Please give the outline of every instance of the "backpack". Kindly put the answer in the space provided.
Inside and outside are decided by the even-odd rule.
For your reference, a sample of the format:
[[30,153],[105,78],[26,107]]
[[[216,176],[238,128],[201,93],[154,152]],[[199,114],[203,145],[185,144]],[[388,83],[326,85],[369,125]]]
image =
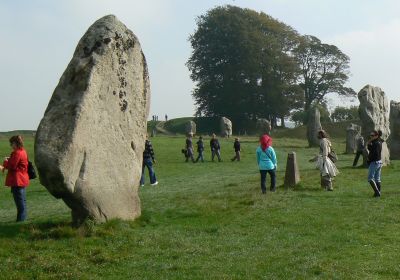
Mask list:
[[35,169],[31,161],[28,161],[28,170],[27,168],[28,175],[30,180],[34,180],[33,179],[37,178],[36,170]]

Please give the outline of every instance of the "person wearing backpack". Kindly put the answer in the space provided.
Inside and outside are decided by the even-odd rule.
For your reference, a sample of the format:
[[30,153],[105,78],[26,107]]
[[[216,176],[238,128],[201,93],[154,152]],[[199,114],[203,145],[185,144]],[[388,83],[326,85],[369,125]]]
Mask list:
[[269,174],[271,182],[270,187],[271,192],[276,192],[276,177],[277,159],[276,154],[272,146],[272,139],[269,135],[264,135],[260,137],[260,144],[256,150],[256,157],[261,177],[261,186],[262,194],[266,194],[266,181],[267,173]]
[[159,184],[158,183],[155,172],[153,166],[156,162],[155,156],[152,144],[150,140],[148,139],[148,135],[146,135],[145,146],[143,153],[142,174],[141,173],[140,186],[144,188],[145,182],[145,168],[147,167],[149,173],[150,181],[151,186],[155,186]]
[[194,158],[193,145],[192,137],[193,139],[193,133],[189,133],[186,139],[185,146],[187,152],[186,153],[186,162],[190,161],[188,160],[190,159],[193,163],[195,162]]
[[12,136],[9,140],[12,151],[11,156],[4,159],[3,165],[0,165],[0,171],[8,171],[7,173],[5,185],[11,188],[11,190],[17,210],[17,217],[16,221],[19,222],[26,220],[27,216],[26,189],[29,185],[28,164],[28,156],[26,151],[23,145],[23,141],[22,136],[18,135],[16,136]]

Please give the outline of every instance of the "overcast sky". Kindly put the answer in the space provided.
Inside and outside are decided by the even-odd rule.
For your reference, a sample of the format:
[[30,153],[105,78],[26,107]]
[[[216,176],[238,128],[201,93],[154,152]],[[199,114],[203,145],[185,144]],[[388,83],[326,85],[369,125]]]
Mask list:
[[[391,0],[234,0],[80,0],[1,0],[0,5],[0,131],[23,129],[36,129],[42,117],[52,93],[71,58],[78,41],[93,22],[104,15],[114,14],[138,36],[149,65],[152,99],[150,116],[157,113],[160,117],[167,113],[170,117],[191,116],[195,112],[191,93],[193,85],[185,64],[191,51],[187,36],[195,31],[195,18],[216,6],[230,4],[262,11],[290,25],[302,34],[310,34],[318,37],[324,42],[336,45],[351,58],[351,70],[352,74],[349,85],[358,92],[364,85],[369,84],[382,87],[390,99],[400,101],[400,93],[397,81],[400,77],[400,1]],[[329,97],[333,105],[342,102],[334,97]]]

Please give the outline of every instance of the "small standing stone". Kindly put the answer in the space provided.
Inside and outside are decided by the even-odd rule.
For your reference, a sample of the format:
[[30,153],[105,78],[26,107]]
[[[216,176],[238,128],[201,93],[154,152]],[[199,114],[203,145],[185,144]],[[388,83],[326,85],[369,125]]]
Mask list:
[[271,123],[266,119],[260,118],[262,119],[258,119],[256,125],[257,132],[259,135],[263,135],[266,134],[270,135],[271,131]]
[[186,135],[196,135],[196,133],[197,127],[195,122],[193,121],[188,121],[190,122],[186,123],[185,128]]
[[354,154],[357,150],[357,140],[361,133],[361,127],[358,125],[351,123],[347,128],[346,133],[347,131],[346,138],[346,154]]
[[321,123],[320,120],[320,113],[319,108],[315,107],[309,111],[309,114],[307,126],[307,136],[308,142],[310,147],[315,147],[319,146],[319,140],[317,136],[318,131],[322,129]]
[[220,123],[221,133],[222,137],[227,137],[229,138],[232,134],[232,121],[225,117],[222,117]]
[[388,140],[388,144],[390,149],[390,159],[395,160],[396,160],[400,159],[400,102],[391,101],[390,106],[390,128],[391,132],[390,136]]
[[296,153],[295,152],[291,152],[289,153],[288,154],[286,168],[284,184],[285,188],[293,187],[297,185],[300,181],[300,175],[298,166],[297,161]]

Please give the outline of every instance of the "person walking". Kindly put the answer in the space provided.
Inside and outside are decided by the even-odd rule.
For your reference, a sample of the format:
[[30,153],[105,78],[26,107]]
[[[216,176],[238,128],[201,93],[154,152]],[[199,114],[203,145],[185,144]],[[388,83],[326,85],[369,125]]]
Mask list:
[[165,114],[165,122],[169,121],[168,120],[168,116],[169,115]]
[[239,139],[240,138],[235,138],[234,144],[233,147],[235,152],[235,156],[230,160],[232,161],[236,161],[234,160],[240,161],[241,157],[241,145]]
[[194,158],[193,145],[192,139],[193,135],[192,133],[189,133],[186,139],[186,162],[188,162],[190,158],[193,163],[195,162]]
[[365,143],[364,139],[361,134],[359,134],[356,139],[357,149],[355,157],[353,163],[353,167],[356,167],[360,156],[362,155],[364,158]]
[[321,187],[328,191],[333,191],[333,179],[339,172],[335,165],[332,161],[328,156],[332,151],[331,147],[331,143],[328,138],[328,134],[324,130],[320,130],[317,135],[320,142],[319,141],[320,146],[320,150],[319,154],[317,158],[317,167],[320,171],[321,179]]
[[367,143],[368,155],[367,161],[368,165],[368,180],[374,192],[374,197],[381,197],[381,176],[382,162],[381,158],[382,146],[383,139],[381,137],[382,134],[375,130],[370,133],[370,138]]
[[18,136],[12,136],[9,140],[10,145],[12,149],[11,156],[4,159],[3,165],[0,165],[0,171],[4,172],[7,169],[7,173],[5,185],[8,187],[11,187],[11,190],[17,210],[17,217],[16,221],[19,222],[26,220],[27,216],[26,189],[29,185],[28,164],[28,156],[23,144],[23,140],[21,136],[17,135]]
[[198,156],[196,160],[194,161],[197,162],[200,160],[201,160],[201,162],[204,162],[204,155],[203,157],[204,149],[204,144],[202,136],[200,136],[199,139],[196,144],[197,144],[197,148]]
[[220,144],[215,134],[212,134],[212,139],[210,141],[210,145],[212,156],[212,160],[213,162],[216,154],[217,157],[219,162],[221,162],[220,148]]
[[261,177],[261,188],[262,194],[266,194],[266,179],[268,173],[271,181],[270,186],[270,192],[276,192],[276,177],[277,159],[276,154],[272,146],[272,139],[269,135],[264,135],[260,137],[260,144],[256,150],[256,157]]
[[148,138],[148,135],[146,135],[145,148],[143,154],[142,173],[141,177],[140,184],[142,187],[145,185],[145,168],[147,167],[149,173],[150,181],[151,186],[156,186],[158,183],[155,172],[153,168],[153,164],[157,163],[156,162],[153,148],[151,143]]

